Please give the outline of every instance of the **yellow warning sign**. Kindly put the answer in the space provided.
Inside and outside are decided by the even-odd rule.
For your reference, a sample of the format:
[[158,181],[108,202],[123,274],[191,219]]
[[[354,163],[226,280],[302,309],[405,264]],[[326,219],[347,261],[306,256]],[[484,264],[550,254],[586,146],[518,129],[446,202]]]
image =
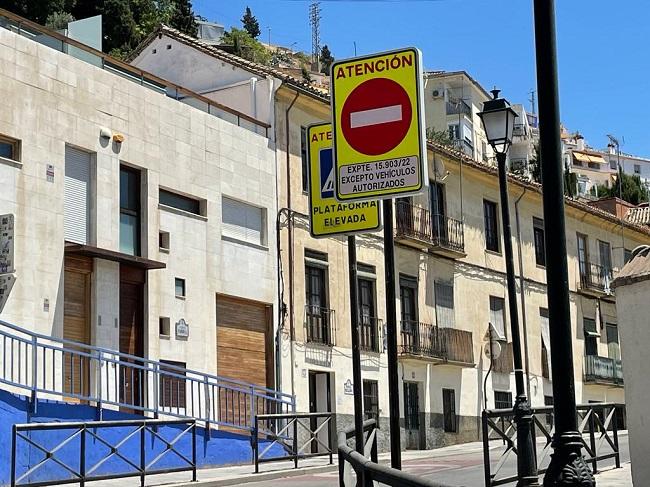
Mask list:
[[413,48],[399,50],[335,62],[331,69],[331,79],[336,196],[340,200],[358,200],[376,198],[389,198],[395,195],[419,193],[426,185],[426,140],[424,130],[424,112],[422,100],[422,64],[420,50]]
[[321,123],[309,126],[307,131],[309,151],[309,189],[310,211],[310,232],[313,237],[318,238],[341,234],[349,234],[373,232],[381,229],[381,221],[378,201],[368,201],[348,203],[341,203],[335,199],[335,175],[332,152],[332,128],[330,123]]

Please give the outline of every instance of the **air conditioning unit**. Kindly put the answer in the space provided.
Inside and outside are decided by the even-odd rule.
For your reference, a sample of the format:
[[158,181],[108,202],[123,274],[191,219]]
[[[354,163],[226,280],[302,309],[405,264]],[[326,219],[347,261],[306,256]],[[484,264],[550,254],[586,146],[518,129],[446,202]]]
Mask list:
[[435,89],[432,91],[432,95],[434,99],[443,97],[444,95],[443,91],[440,89]]

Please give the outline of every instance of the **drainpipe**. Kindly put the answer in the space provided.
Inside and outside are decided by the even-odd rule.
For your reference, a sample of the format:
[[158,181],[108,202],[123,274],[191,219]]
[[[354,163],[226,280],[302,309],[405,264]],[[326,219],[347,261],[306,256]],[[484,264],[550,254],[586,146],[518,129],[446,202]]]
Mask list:
[[291,362],[290,366],[291,374],[291,393],[295,400],[295,373],[294,344],[295,340],[294,309],[294,253],[293,216],[291,212],[291,182],[290,159],[290,130],[289,113],[300,95],[297,91],[295,97],[285,111],[285,131],[286,173],[287,195],[288,223],[288,237],[289,253],[288,257],[289,271],[289,308],[290,330],[290,358]]
[[515,202],[516,232],[517,236],[518,254],[519,273],[520,283],[520,293],[522,320],[524,350],[525,366],[526,382],[527,396],[530,402],[532,399],[530,393],[530,380],[529,357],[527,325],[525,298],[525,284],[523,267],[522,248],[520,223],[519,212],[519,203],[527,191],[527,188],[525,188]]

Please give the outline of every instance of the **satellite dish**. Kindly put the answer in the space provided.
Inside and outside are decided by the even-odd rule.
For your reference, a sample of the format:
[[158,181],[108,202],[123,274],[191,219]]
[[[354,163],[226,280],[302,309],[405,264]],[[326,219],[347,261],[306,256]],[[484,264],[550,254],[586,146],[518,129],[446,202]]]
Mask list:
[[497,341],[493,341],[491,345],[489,342],[484,345],[484,354],[487,359],[493,360],[498,359],[501,353],[502,349],[501,344]]
[[444,179],[447,175],[447,171],[441,156],[435,156],[434,159],[434,171],[437,178],[438,179]]

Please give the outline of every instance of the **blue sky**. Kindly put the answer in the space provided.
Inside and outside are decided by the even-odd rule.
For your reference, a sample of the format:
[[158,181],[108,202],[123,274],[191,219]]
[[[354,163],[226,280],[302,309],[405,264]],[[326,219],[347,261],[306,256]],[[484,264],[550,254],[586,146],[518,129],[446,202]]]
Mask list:
[[[535,75],[532,0],[357,0],[323,0],[321,4],[321,44],[327,44],[337,59],[353,56],[355,41],[358,55],[412,45],[423,50],[426,70],[466,70],[488,90],[497,85],[512,103],[522,103],[529,108],[528,92],[536,86]],[[650,134],[645,120],[650,112],[648,89],[650,82],[650,4],[645,0],[557,0],[557,11],[561,115],[564,123],[570,130],[579,130],[592,146],[601,148],[607,145],[606,133],[611,133],[624,140],[622,151],[650,157]],[[246,6],[250,6],[261,27],[261,39],[266,42],[271,28],[271,42],[311,52],[311,34],[308,19],[309,0],[193,0],[195,11],[211,20],[230,26],[241,26],[240,19]]]

